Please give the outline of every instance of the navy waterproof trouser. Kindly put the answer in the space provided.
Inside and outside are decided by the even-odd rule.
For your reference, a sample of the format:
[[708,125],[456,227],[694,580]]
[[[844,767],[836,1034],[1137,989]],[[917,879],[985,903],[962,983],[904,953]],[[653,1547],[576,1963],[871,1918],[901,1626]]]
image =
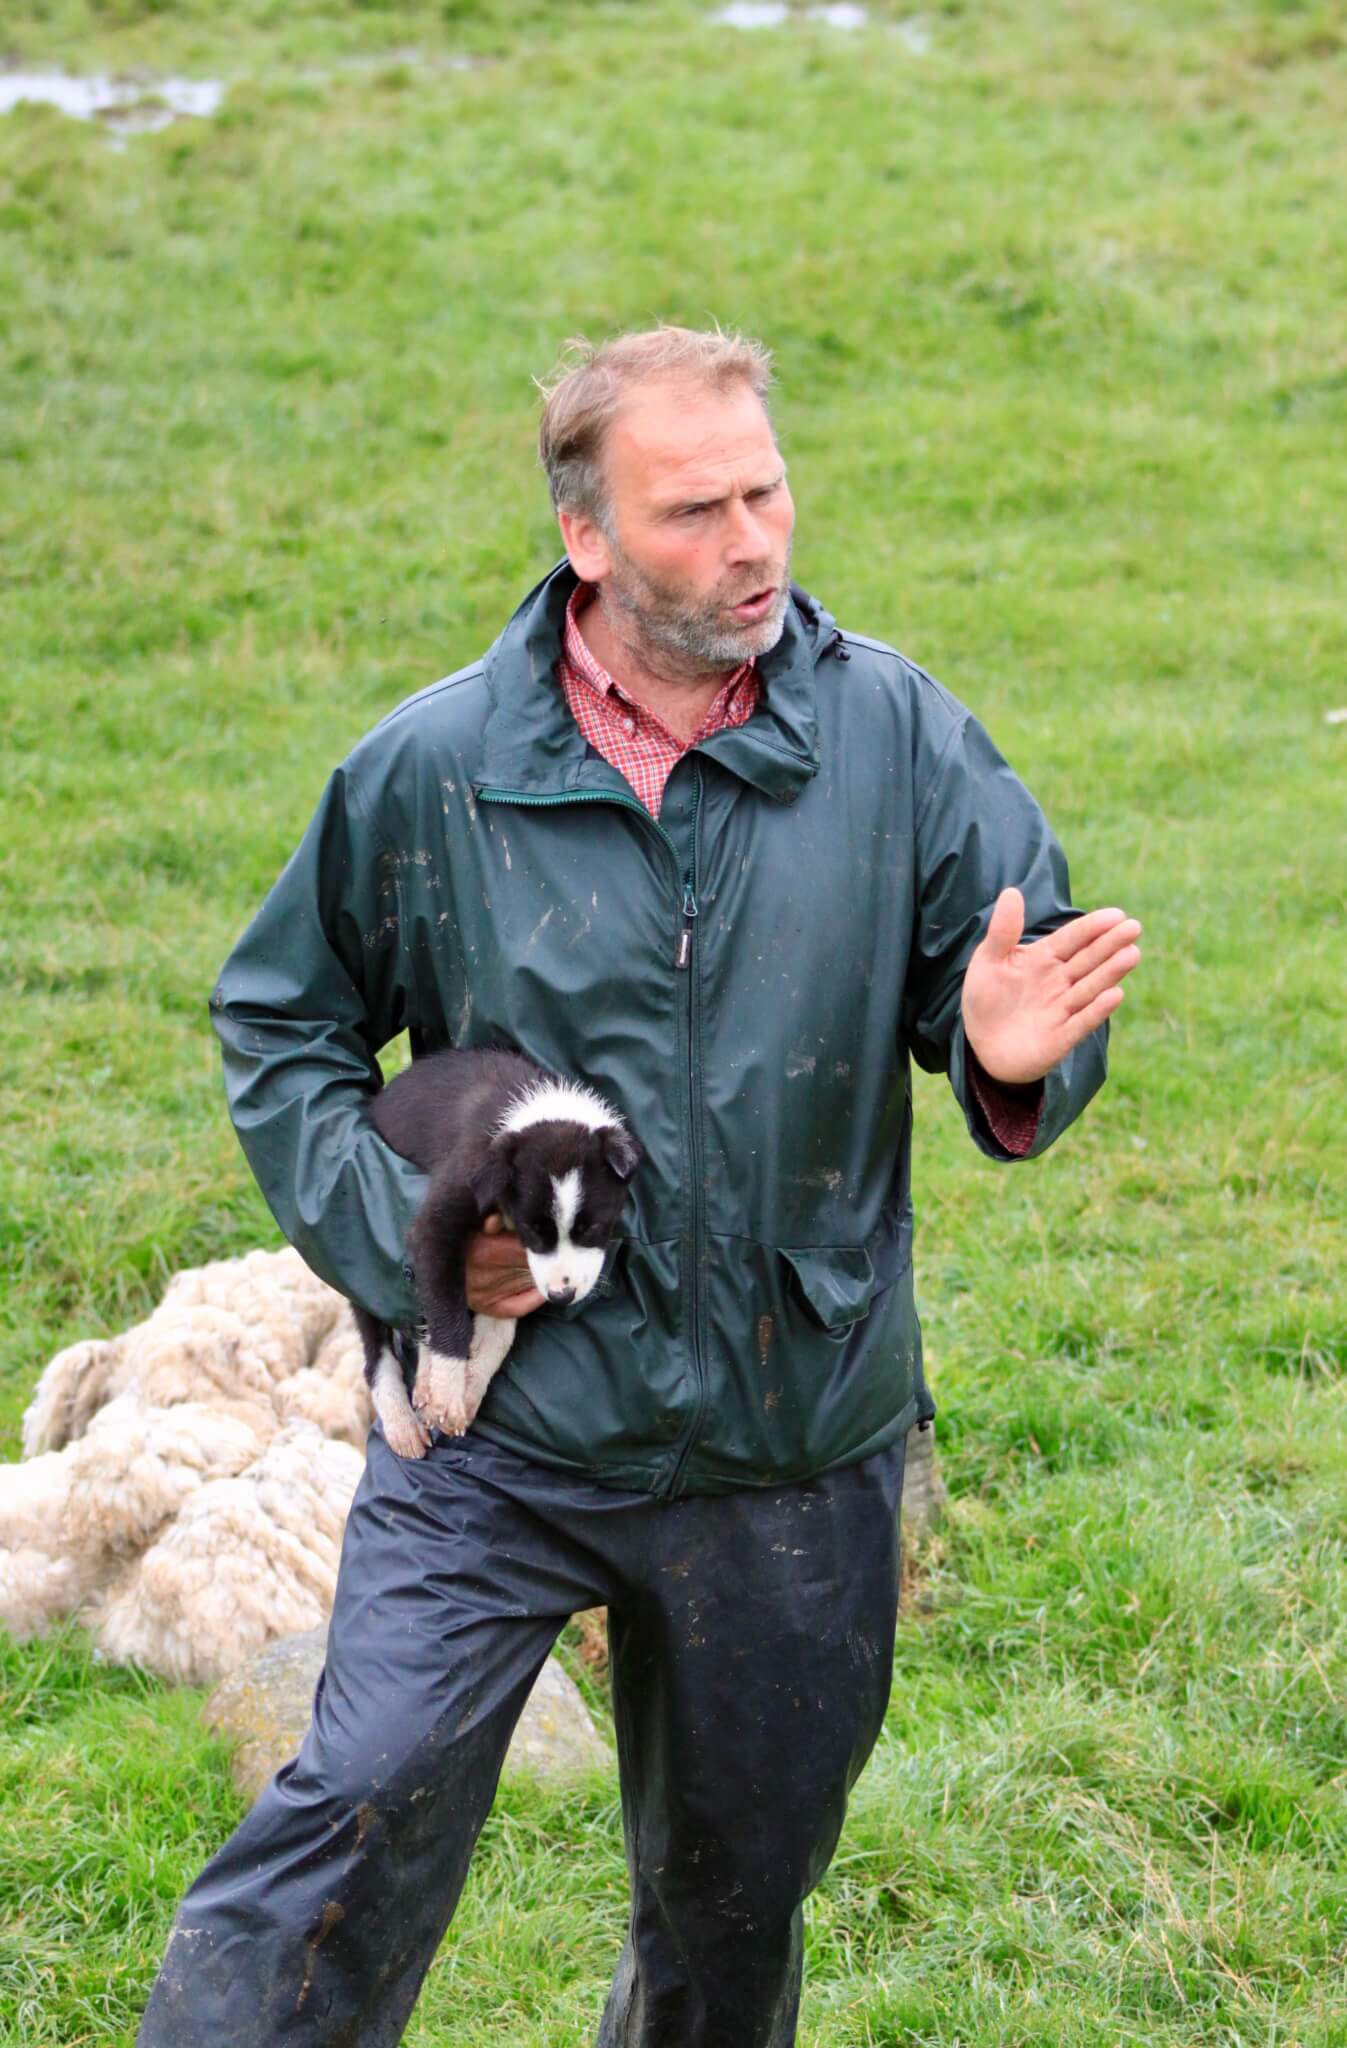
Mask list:
[[802,1903],[834,1854],[849,1791],[877,1738],[890,1689],[899,1574],[899,1509],[906,1444],[796,1486],[672,1500],[601,1487],[522,1459],[477,1435],[436,1439],[423,1461],[400,1460],[375,1422],[346,1527],[326,1656],[307,1737],[183,1898],[137,2040],[140,2048],[394,2048],[456,1906],[515,1724],[558,1631],[573,1612],[606,1603],[632,1905],[631,1923],[598,2035],[599,2048],[784,2048],[795,2041],[802,1961]]

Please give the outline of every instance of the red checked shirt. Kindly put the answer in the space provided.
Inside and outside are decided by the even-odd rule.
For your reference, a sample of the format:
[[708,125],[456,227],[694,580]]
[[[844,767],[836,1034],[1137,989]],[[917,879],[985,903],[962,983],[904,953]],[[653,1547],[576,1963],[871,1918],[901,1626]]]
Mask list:
[[648,708],[629,695],[591,654],[576,621],[593,588],[581,582],[573,592],[567,608],[560,676],[569,706],[586,740],[623,774],[642,803],[658,819],[665,785],[671,770],[687,749],[721,730],[742,725],[757,705],[761,688],[753,659],[746,660],[722,685],[695,735],[684,743]]
[[[680,739],[647,707],[631,696],[592,655],[582,636],[577,618],[594,591],[581,581],[569,600],[558,673],[571,711],[584,738],[624,776],[643,805],[658,819],[665,785],[672,768],[687,750],[719,731],[744,724],[759,702],[761,686],[754,659],[745,660],[723,683],[695,734],[687,742]],[[1014,1156],[1023,1156],[1030,1149],[1041,1113],[1042,1086],[1030,1095],[1008,1091],[982,1071],[969,1047],[970,1075],[978,1103],[995,1138]]]

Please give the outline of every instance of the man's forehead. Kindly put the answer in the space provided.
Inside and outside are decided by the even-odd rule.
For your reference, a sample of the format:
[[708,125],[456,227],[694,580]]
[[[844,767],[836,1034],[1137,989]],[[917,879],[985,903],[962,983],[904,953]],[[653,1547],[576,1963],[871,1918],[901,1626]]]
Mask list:
[[750,386],[742,384],[723,391],[681,382],[650,382],[633,391],[610,424],[607,449],[610,481],[658,498],[699,487],[722,488],[729,474],[749,464],[780,470],[780,459],[766,412]]

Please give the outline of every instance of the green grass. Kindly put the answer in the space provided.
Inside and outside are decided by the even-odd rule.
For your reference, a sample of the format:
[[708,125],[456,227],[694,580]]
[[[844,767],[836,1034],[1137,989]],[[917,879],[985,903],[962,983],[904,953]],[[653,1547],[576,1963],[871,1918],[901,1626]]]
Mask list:
[[[1120,902],[1147,927],[1101,1097],[1046,1160],[1001,1172],[977,1158],[942,1084],[920,1079],[917,1110],[918,1277],[952,1516],[918,1556],[887,1729],[809,1919],[806,2048],[1341,2048],[1347,2034],[1347,1554],[1344,1543],[1343,807],[1347,642],[1342,592],[1347,31],[1333,6],[1145,0],[1104,10],[1036,0],[931,8],[925,57],[891,32],[907,6],[875,6],[867,32],[722,30],[689,5],[142,5],[33,0],[4,25],[11,56],[229,78],[221,115],[111,149],[103,134],[38,108],[0,118],[0,581],[3,587],[0,969],[8,995],[0,1169],[0,1426],[9,1458],[36,1375],[57,1346],[144,1315],[172,1269],[276,1238],[227,1125],[204,1001],[218,964],[300,832],[331,763],[392,702],[478,652],[557,547],[533,453],[533,388],[566,335],[665,318],[743,325],[777,349],[802,577],[849,624],[893,640],[977,709],[1061,831],[1079,904]],[[239,1815],[222,1748],[196,1725],[197,1696],[94,1663],[78,1630],[0,1658],[0,2044],[63,2048],[131,2040],[178,1896]],[[614,1785],[564,1798],[514,1785],[499,1803],[407,2041],[536,2048],[591,2039],[624,1919],[625,1882]]]

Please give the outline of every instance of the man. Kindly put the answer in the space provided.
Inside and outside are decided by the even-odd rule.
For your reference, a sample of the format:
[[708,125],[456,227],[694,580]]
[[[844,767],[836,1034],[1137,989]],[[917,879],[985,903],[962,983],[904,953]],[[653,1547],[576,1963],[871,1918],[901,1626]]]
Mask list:
[[899,1571],[897,1524],[907,1430],[932,1416],[912,1299],[909,1057],[948,1073],[978,1150],[997,1160],[1041,1153],[1101,1085],[1108,1025],[1141,928],[1118,908],[1073,913],[1064,858],[1041,813],[973,717],[933,680],[883,644],[847,633],[787,578],[794,510],[767,409],[768,359],[756,343],[670,328],[583,350],[546,397],[540,441],[567,557],[526,599],[485,658],[395,710],[335,773],[304,841],[227,964],[213,999],[235,1124],[280,1224],[317,1270],[393,1324],[416,1319],[402,1248],[425,1183],[363,1120],[380,1048],[406,1027],[414,1051],[504,1041],[604,1092],[646,1148],[605,1288],[570,1311],[540,1310],[519,1243],[496,1222],[474,1241],[469,1304],[522,1319],[515,1344],[469,1434],[402,1461],[374,1427],[346,1531],[327,1656],[306,1741],[183,1899],[140,2043],[394,2044],[453,1912],[515,1721],[543,1659],[572,1611],[606,1603],[632,1899],[631,1925],[598,2036],[603,2048],[777,2048],[796,2039],[803,1899],[825,1870],[888,1698]]

